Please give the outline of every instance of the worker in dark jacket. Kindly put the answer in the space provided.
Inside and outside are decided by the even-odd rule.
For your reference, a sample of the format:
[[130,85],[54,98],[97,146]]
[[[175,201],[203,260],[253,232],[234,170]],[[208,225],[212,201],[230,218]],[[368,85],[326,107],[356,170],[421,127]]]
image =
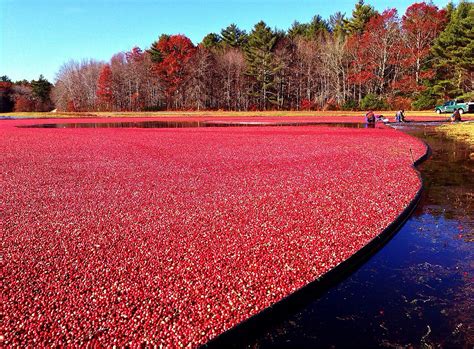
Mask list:
[[452,114],[450,118],[451,122],[461,121],[461,114],[458,108],[457,110],[455,110],[453,114]]
[[375,115],[373,111],[371,110],[369,110],[365,115],[366,124],[367,123],[375,123]]

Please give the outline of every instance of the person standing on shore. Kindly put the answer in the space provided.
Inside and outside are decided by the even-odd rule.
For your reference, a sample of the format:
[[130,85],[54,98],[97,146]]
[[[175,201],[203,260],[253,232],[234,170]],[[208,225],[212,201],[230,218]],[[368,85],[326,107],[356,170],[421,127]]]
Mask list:
[[460,109],[456,109],[452,115],[451,114],[450,121],[452,122],[461,121],[461,114],[459,110]]

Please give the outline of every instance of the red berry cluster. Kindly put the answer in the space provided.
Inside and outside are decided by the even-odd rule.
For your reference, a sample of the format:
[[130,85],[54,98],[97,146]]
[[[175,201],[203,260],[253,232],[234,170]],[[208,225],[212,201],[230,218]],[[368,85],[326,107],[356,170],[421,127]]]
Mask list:
[[168,347],[198,346],[288,295],[345,260],[376,236],[401,213],[420,188],[420,180],[411,166],[410,147],[417,158],[425,152],[425,146],[415,139],[390,129],[341,129],[321,127],[283,127],[163,129],[32,129],[13,127],[26,121],[2,121],[0,125],[0,195],[2,246],[2,311],[1,332],[3,344],[11,346],[101,345],[134,346],[145,344]]

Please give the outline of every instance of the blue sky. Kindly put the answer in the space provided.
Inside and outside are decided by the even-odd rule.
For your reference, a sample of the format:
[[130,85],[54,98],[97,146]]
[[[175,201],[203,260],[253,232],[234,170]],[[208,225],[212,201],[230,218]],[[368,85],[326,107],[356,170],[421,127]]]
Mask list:
[[[233,0],[211,0],[205,1],[189,0],[12,0],[0,0],[0,75],[7,75],[13,80],[25,79],[32,80],[42,74],[52,82],[61,64],[71,59],[81,60],[87,58],[92,58],[106,61],[115,53],[129,50],[135,46],[146,48],[163,33],[171,34],[180,33],[187,35],[195,43],[199,43],[207,33],[218,32],[231,23],[236,23],[239,27],[248,31],[260,20],[264,20],[268,25],[281,29],[288,29],[294,21],[307,22],[317,13],[326,19],[338,10],[350,16],[356,0]],[[414,0],[396,0],[389,2],[382,0],[365,0],[380,11],[388,7],[396,7],[401,15]],[[449,0],[433,0],[434,4],[443,7]]]

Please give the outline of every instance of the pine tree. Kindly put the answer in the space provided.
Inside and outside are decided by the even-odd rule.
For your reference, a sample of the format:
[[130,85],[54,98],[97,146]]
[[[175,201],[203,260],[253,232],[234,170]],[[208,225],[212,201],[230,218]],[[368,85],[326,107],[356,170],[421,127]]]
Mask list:
[[293,22],[292,26],[288,31],[288,36],[292,39],[294,39],[298,37],[305,37],[308,30],[309,25],[305,23],[301,23],[297,21]]
[[217,34],[213,33],[208,33],[203,39],[200,45],[205,48],[210,49],[215,49],[220,46],[221,41],[221,37]]
[[336,12],[336,13],[330,16],[329,23],[329,27],[334,36],[339,37],[344,37],[346,33],[346,28],[348,21],[345,17],[345,14],[344,14],[340,12]]
[[246,75],[250,77],[253,83],[252,88],[249,92],[250,96],[254,97],[260,109],[265,110],[268,108],[270,103],[275,103],[275,94],[274,90],[275,84],[275,74],[278,72],[279,68],[275,61],[273,51],[277,38],[274,32],[262,21],[255,25],[249,36],[248,43],[245,49],[245,54],[248,65]]
[[224,46],[231,47],[235,48],[244,46],[246,44],[248,37],[245,31],[239,29],[236,24],[231,24],[226,28],[221,31],[221,34],[222,42]]
[[166,34],[162,34],[159,39],[159,40],[152,43],[151,47],[147,51],[150,55],[152,62],[156,63],[160,63],[163,59],[163,53],[161,49],[160,51],[159,44],[161,40],[161,42],[169,40],[170,36]]
[[310,23],[300,23],[297,21],[294,22],[292,26],[288,31],[288,36],[293,39],[297,37],[302,37],[309,40],[316,39],[330,31],[330,27],[328,22],[323,19],[320,15],[315,15],[312,19]]
[[362,34],[366,25],[372,17],[376,15],[377,11],[370,5],[366,5],[363,0],[359,0],[354,9],[352,13],[352,17],[347,23],[346,27],[346,31],[350,34]]
[[432,52],[434,56],[434,66],[437,71],[438,79],[433,86],[433,92],[442,97],[455,97],[474,89],[474,4],[462,1],[456,8],[450,11],[451,13],[450,19],[445,29],[435,41],[432,47]]
[[31,83],[32,93],[34,98],[38,100],[42,103],[46,103],[50,100],[50,96],[51,90],[53,86],[47,79],[45,79],[43,75],[40,75],[38,79],[39,80],[32,80]]
[[329,32],[329,26],[328,22],[323,19],[320,15],[315,15],[312,19],[308,26],[307,32],[306,35],[308,39],[314,39],[319,37]]

